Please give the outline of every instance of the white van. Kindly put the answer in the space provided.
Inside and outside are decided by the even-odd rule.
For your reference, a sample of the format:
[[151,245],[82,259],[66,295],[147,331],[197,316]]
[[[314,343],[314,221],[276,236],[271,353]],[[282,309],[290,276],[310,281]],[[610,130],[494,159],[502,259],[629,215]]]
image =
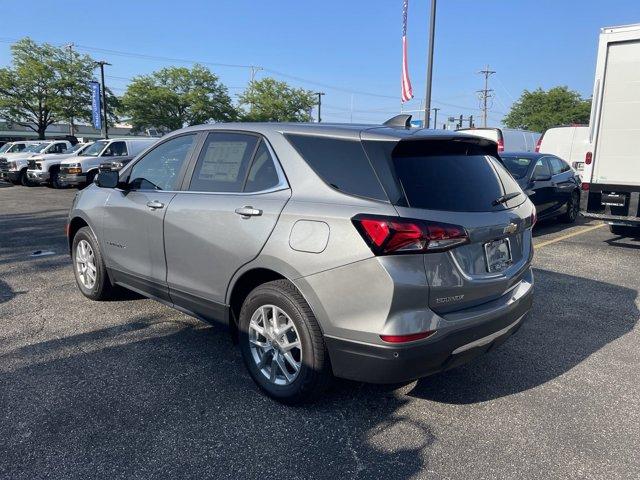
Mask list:
[[549,128],[542,134],[536,148],[536,152],[543,153],[552,154],[561,158],[571,165],[581,176],[584,180],[585,155],[589,150],[589,126],[583,125],[572,125]]
[[640,116],[638,108],[640,101],[640,24],[617,27],[603,28],[600,34],[589,134],[590,148],[585,160],[589,174],[583,187],[589,193],[582,196],[586,202],[584,216],[609,222],[612,233],[623,235],[640,233],[640,228],[631,231],[628,227],[640,227]]
[[516,129],[500,128],[463,128],[456,131],[488,139],[494,141],[498,144],[498,152],[534,152],[536,146],[541,134],[537,132]]

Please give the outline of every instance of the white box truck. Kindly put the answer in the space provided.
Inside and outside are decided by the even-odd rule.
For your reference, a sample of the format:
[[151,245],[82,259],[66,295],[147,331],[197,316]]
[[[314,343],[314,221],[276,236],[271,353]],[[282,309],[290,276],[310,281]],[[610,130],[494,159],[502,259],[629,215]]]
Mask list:
[[625,26],[603,28],[600,35],[589,134],[590,149],[585,158],[585,182],[582,188],[589,193],[582,196],[585,217],[605,220],[609,223],[612,233],[624,235],[640,233],[640,24]]

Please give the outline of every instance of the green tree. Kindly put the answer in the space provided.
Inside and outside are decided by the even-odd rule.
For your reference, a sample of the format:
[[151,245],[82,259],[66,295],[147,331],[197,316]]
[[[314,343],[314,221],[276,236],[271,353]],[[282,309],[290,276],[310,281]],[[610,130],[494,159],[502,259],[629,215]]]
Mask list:
[[10,121],[36,131],[40,139],[44,138],[46,128],[56,121],[56,115],[62,103],[60,94],[62,89],[58,67],[56,60],[58,53],[56,47],[46,44],[39,45],[26,37],[11,46],[13,67],[0,69],[0,115]]
[[510,111],[503,121],[505,127],[527,129],[541,132],[550,127],[575,123],[585,124],[589,122],[591,99],[582,99],[581,95],[565,86],[558,86],[545,91],[540,88],[533,91],[525,90],[518,101],[514,103]]
[[241,118],[246,121],[304,122],[311,120],[310,112],[315,104],[315,97],[313,92],[305,89],[291,87],[286,83],[268,77],[257,81],[252,81],[240,97],[240,104],[246,109]]
[[184,67],[167,67],[148,75],[139,76],[133,79],[122,98],[122,112],[126,114],[135,129],[154,128],[173,130],[192,125],[207,123],[213,121],[228,121],[236,119],[236,112],[232,104],[226,87],[219,81],[218,77],[205,67],[197,64],[191,69]]
[[[95,68],[95,61],[89,56],[47,44],[38,44],[27,37],[12,45],[12,66],[8,68],[0,68],[0,116],[12,122],[37,132],[40,139],[44,139],[46,130],[49,125],[62,120],[74,120],[89,121],[91,117],[91,98],[90,85]],[[119,100],[107,89],[107,96],[110,100],[108,112],[113,122],[117,120],[114,110]]]

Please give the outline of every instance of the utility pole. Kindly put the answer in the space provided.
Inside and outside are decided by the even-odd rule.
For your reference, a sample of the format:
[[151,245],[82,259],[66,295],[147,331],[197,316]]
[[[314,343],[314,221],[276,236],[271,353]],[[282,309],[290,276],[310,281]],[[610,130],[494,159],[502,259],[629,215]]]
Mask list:
[[428,54],[426,78],[426,89],[424,109],[424,113],[425,123],[424,128],[429,128],[429,116],[431,108],[432,73],[433,67],[434,46],[435,32],[436,4],[436,0],[431,0],[431,7],[430,26],[429,35]]
[[325,93],[323,92],[315,92],[318,97],[318,123],[322,122],[321,121],[321,99],[324,94],[325,96]]
[[252,66],[254,65],[250,66],[250,81],[251,83],[255,81],[255,79],[257,72],[263,70],[263,68],[258,66]]
[[[72,67],[73,59],[73,53],[74,43],[69,43],[63,47],[69,51],[69,57],[70,67]],[[70,136],[74,136],[75,131],[73,113],[69,119],[69,132]],[[70,95],[70,102],[73,106],[75,100],[73,97],[73,86],[71,86],[69,91]],[[73,83],[70,84],[73,85]]]
[[106,65],[111,66],[111,64],[103,60],[95,63],[100,66],[101,76],[102,95],[103,113],[103,135],[105,139],[108,139],[107,110],[107,106],[106,93],[104,71],[104,66]]
[[433,108],[434,114],[434,119],[433,126],[434,124],[434,129],[437,129],[437,115],[440,108],[436,107]]
[[484,75],[485,82],[484,83],[484,89],[478,91],[482,103],[483,119],[483,127],[487,127],[488,102],[489,98],[493,98],[493,89],[488,89],[489,83],[489,79],[490,75],[497,73],[489,69],[489,64],[484,69],[477,73]]

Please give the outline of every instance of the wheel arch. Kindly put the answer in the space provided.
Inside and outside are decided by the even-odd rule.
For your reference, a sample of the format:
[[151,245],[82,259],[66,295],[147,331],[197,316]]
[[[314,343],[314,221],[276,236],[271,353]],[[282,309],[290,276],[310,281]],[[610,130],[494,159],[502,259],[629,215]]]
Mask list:
[[262,284],[271,281],[283,279],[289,281],[298,290],[318,319],[315,304],[309,297],[307,292],[300,288],[300,284],[294,280],[300,277],[299,273],[286,264],[279,262],[263,262],[253,263],[238,270],[230,282],[227,290],[226,303],[229,307],[229,327],[234,341],[236,341],[238,332],[237,325],[241,308],[245,298],[253,289]]

